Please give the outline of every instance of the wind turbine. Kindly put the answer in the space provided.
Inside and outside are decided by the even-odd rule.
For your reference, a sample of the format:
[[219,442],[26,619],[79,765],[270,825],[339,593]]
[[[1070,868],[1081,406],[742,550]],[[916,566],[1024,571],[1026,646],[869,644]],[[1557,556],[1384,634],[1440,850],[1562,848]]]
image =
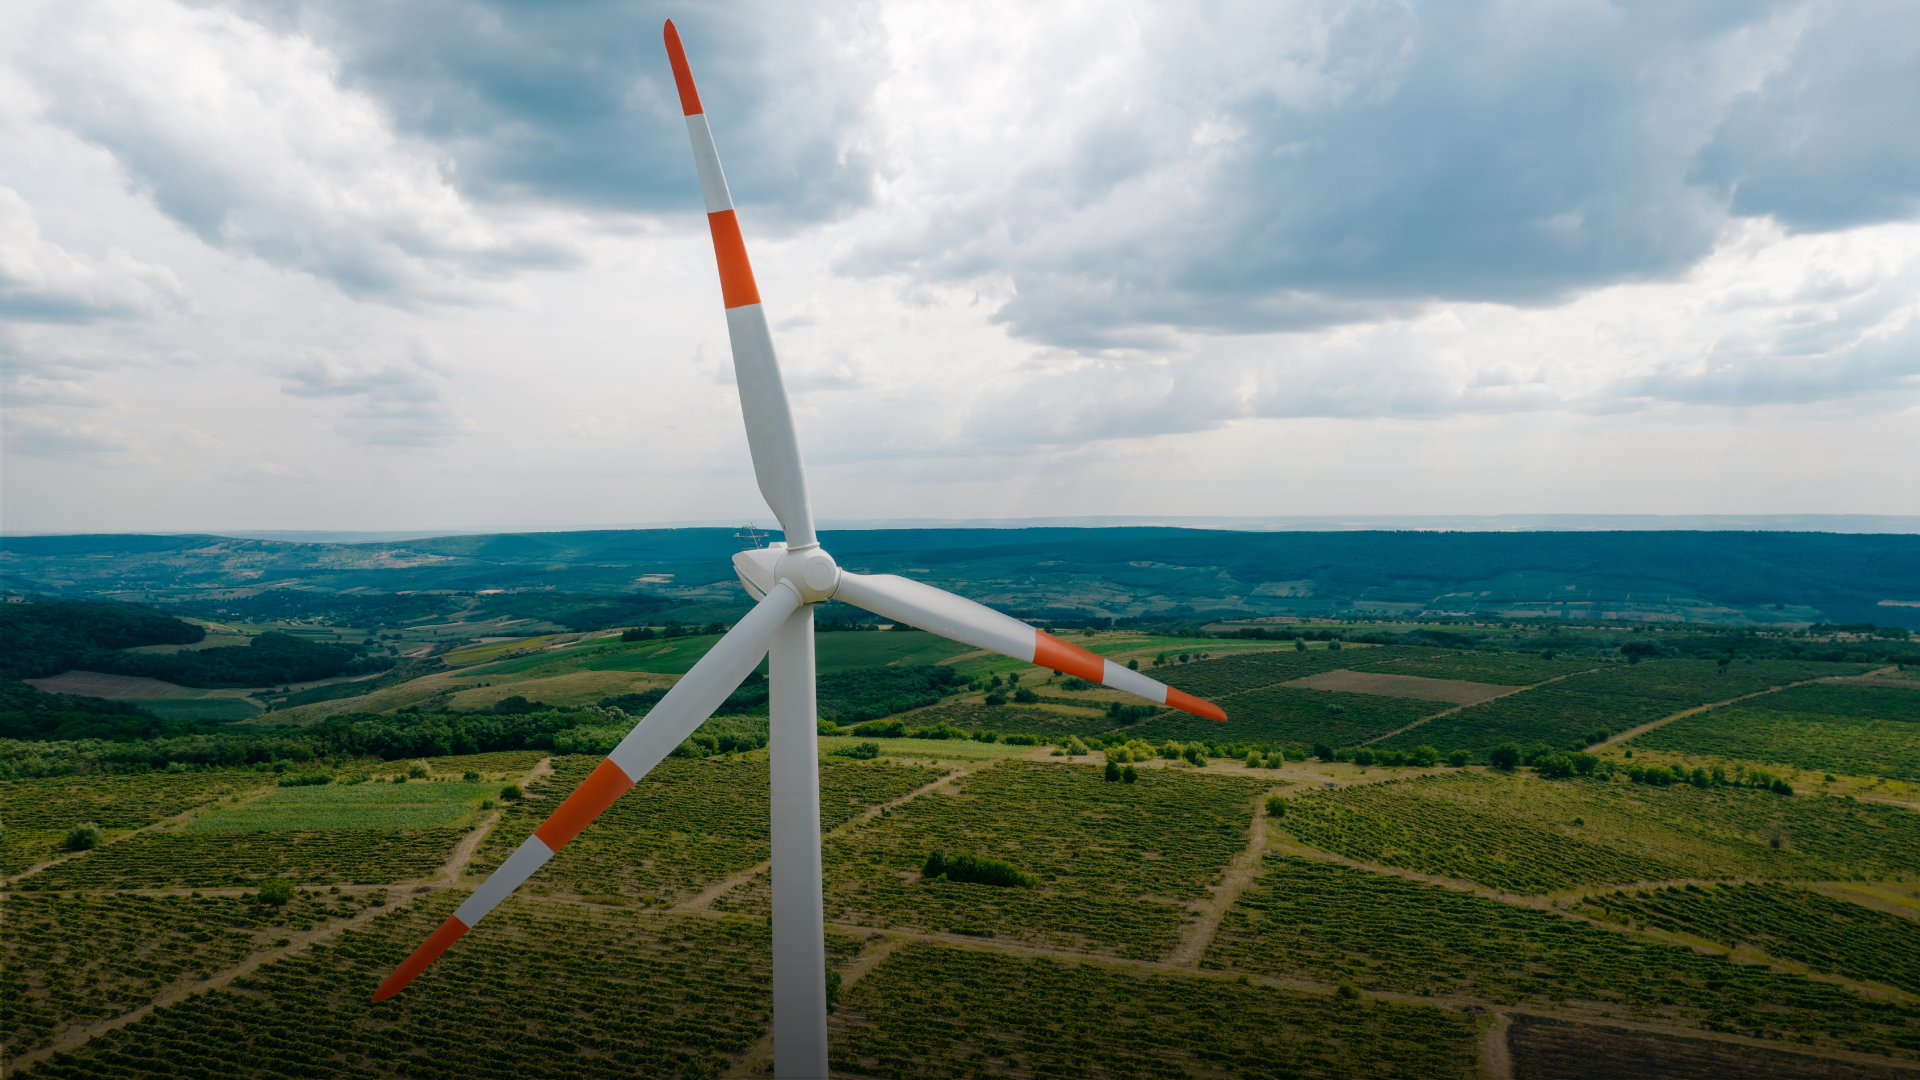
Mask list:
[[784,529],[785,541],[734,555],[734,568],[757,604],[693,667],[528,839],[377,988],[373,1001],[391,999],[692,733],[765,656],[769,657],[773,976],[775,1075],[786,1079],[828,1076],[827,1015],[812,604],[834,598],[963,643],[1123,690],[1176,709],[1224,722],[1222,709],[972,601],[900,576],[856,574],[839,568],[816,537],[802,461],[769,329],[707,119],[676,29],[669,20],[663,33],[690,137],[715,249],[747,435],[759,489]]

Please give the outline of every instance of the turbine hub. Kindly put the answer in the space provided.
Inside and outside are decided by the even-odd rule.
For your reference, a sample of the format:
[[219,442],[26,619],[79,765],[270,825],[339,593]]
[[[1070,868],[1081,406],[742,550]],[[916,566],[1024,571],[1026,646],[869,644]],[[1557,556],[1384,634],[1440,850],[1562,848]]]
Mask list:
[[790,550],[784,542],[775,542],[767,547],[738,552],[732,560],[742,583],[756,600],[764,597],[780,581],[785,580],[798,592],[805,603],[817,603],[832,597],[839,587],[840,571],[833,558],[817,544]]

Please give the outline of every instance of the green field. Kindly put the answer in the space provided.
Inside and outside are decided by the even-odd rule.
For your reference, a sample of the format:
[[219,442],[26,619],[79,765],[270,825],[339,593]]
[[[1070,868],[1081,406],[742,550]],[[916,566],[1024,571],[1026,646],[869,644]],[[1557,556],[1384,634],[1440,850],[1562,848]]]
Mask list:
[[371,783],[318,785],[284,788],[231,809],[218,804],[183,827],[184,834],[362,830],[406,830],[449,827],[467,824],[482,801],[498,793],[500,786],[481,782],[413,782],[402,784]]
[[1339,748],[1371,740],[1450,707],[1447,703],[1363,694],[1276,686],[1211,698],[1228,713],[1225,724],[1182,712],[1166,712],[1126,730],[1125,734],[1152,742],[1210,740],[1268,748],[1286,747],[1304,749],[1320,743]]
[[1786,711],[1738,706],[1701,713],[1665,724],[1630,740],[1631,747],[1791,766],[1814,771],[1913,780],[1920,779],[1920,723]]
[[141,833],[47,868],[22,887],[41,890],[246,887],[268,878],[283,878],[298,884],[384,884],[429,878],[439,871],[466,828],[433,828],[394,832],[372,829],[250,833],[240,840],[230,833]]
[[836,1025],[832,1064],[838,1073],[933,1080],[957,1075],[1017,1075],[1091,1077],[1239,1077],[1253,1080],[1322,1076],[1434,1080],[1476,1076],[1474,1045],[1478,1027],[1473,1017],[1457,1011],[1379,1001],[1359,1001],[1188,976],[1143,975],[1084,963],[1019,958],[930,944],[912,944],[893,952],[854,988]]
[[[1253,797],[1268,788],[1264,781],[1172,770],[1147,770],[1138,784],[1107,783],[1095,767],[1012,760],[973,775],[827,842],[828,918],[865,925],[970,932],[1155,958],[1172,946],[1187,916],[1184,903],[1204,897],[1232,858],[1246,847]],[[921,881],[915,873],[934,849],[1002,858],[1039,877],[1038,887],[1023,889]]]
[[1494,652],[1472,652],[1425,656],[1414,656],[1357,666],[1355,670],[1419,677],[1512,686],[1530,685],[1588,670],[1597,665],[1592,657],[1559,656],[1552,660],[1530,653]]
[[1687,947],[1650,943],[1550,912],[1522,909],[1462,892],[1311,860],[1268,855],[1262,874],[1228,913],[1206,961],[1224,969],[1325,981],[1352,980],[1363,989],[1441,996],[1469,995],[1504,1004],[1529,1003],[1552,1008],[1591,1002],[1618,1016],[1649,1020],[1675,1019],[1704,1029],[1800,1043],[1826,1042],[1848,1050],[1908,1056],[1920,1043],[1920,1011],[1909,1005],[1871,1000],[1837,986],[1702,955]]
[[1904,809],[1810,795],[1787,797],[1749,788],[1654,787],[1604,780],[1550,780],[1476,772],[1461,772],[1302,795],[1276,826],[1305,844],[1369,863],[1458,878],[1517,893],[1543,893],[1581,885],[1734,876],[1830,880],[1920,872],[1920,815]]

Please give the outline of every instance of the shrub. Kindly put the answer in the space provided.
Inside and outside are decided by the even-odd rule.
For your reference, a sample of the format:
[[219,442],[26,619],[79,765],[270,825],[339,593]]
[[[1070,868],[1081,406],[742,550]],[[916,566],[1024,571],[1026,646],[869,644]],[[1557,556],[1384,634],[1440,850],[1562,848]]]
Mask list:
[[839,728],[837,724],[829,720],[822,719],[817,721],[817,735],[825,736],[829,736],[838,734]]
[[1013,695],[1013,700],[1018,703],[1032,704],[1039,702],[1039,695],[1034,691],[1025,687],[1016,689]]
[[1489,759],[1495,767],[1508,770],[1518,767],[1521,762],[1521,750],[1517,743],[1507,742],[1494,747],[1489,753]]
[[1440,759],[1439,752],[1434,747],[1427,745],[1421,745],[1414,748],[1409,755],[1410,763],[1418,767],[1431,767],[1437,764]]
[[991,706],[1003,706],[1007,704],[1008,700],[1007,695],[997,692],[989,692],[984,699],[985,704]]
[[331,774],[323,773],[305,773],[284,777],[278,781],[278,786],[283,787],[312,786],[329,784],[333,782],[334,778]]
[[1263,757],[1258,751],[1250,750],[1246,753],[1245,762],[1246,768],[1258,768],[1262,766],[1263,762]]
[[982,729],[973,733],[972,740],[987,744],[992,744],[999,740],[1000,736],[997,732]]
[[1039,735],[1024,733],[1010,733],[1000,738],[1003,743],[1010,745],[1038,746],[1044,744],[1044,739]]
[[883,738],[898,738],[906,736],[907,730],[903,721],[895,720],[874,720],[858,725],[854,730],[854,735],[864,738],[878,737]]
[[945,740],[952,739],[965,740],[970,737],[966,731],[948,722],[942,722],[931,727],[916,729],[912,732],[912,737],[920,739],[937,740]]
[[257,898],[260,903],[276,907],[281,906],[291,901],[293,894],[293,885],[284,879],[270,879],[261,883]]
[[1790,796],[1794,793],[1792,788],[1788,782],[1783,779],[1775,779],[1770,786],[1770,790],[1777,794],[1785,796]]
[[1080,756],[1085,755],[1090,751],[1085,743],[1076,736],[1070,736],[1065,747],[1065,751],[1068,756]]
[[416,779],[426,779],[430,776],[429,772],[424,765],[417,764],[409,767],[407,776]]
[[1267,814],[1271,817],[1284,817],[1287,809],[1287,800],[1281,795],[1269,795],[1265,802]]
[[466,770],[463,774],[462,780],[469,782],[478,781],[482,779],[481,774],[473,770]]
[[853,746],[840,748],[831,752],[830,756],[841,756],[855,759],[866,760],[876,758],[880,752],[880,746],[876,743],[869,741],[863,741]]
[[1357,986],[1349,979],[1343,979],[1338,986],[1337,991],[1338,996],[1345,1000],[1355,1000],[1361,995]]
[[1122,773],[1120,765],[1114,761],[1110,760],[1106,763],[1104,775],[1106,781],[1111,782],[1119,782],[1122,777]]
[[1335,759],[1335,752],[1333,748],[1325,744],[1315,744],[1313,751],[1313,755],[1323,761],[1330,762]]
[[1124,767],[1122,771],[1122,778],[1123,782],[1130,784],[1137,782],[1138,778],[1138,772],[1133,765],[1129,764]]
[[937,849],[930,853],[922,867],[922,875],[926,878],[999,887],[1031,887],[1037,884],[1037,878],[1007,862],[986,857],[961,854],[949,858]]
[[1469,751],[1462,749],[1457,749],[1448,755],[1447,759],[1449,764],[1454,767],[1464,767],[1471,761],[1471,755]]
[[501,789],[499,797],[502,801],[509,802],[520,802],[523,798],[523,794],[520,788],[516,785],[507,785]]
[[98,825],[90,822],[74,826],[66,835],[63,846],[66,850],[73,851],[91,850],[101,843],[101,833]]
[[1363,747],[1353,752],[1352,762],[1358,766],[1365,767],[1373,765],[1375,761],[1375,753],[1370,749]]

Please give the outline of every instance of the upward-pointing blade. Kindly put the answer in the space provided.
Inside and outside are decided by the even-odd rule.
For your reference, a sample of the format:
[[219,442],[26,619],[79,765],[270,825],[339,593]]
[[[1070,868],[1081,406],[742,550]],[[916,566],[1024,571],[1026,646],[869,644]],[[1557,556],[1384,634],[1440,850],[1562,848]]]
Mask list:
[[816,543],[804,470],[781,374],[737,218],[699,95],[677,31],[670,20],[664,27],[665,42],[685,116],[716,253],[740,397],[757,481],[764,498],[779,520],[790,548],[804,548]]
[[835,598],[954,640],[1133,693],[1156,703],[1218,721],[1227,720],[1222,709],[1078,647],[985,606],[925,584],[893,575],[865,575],[842,571]]
[[716,709],[768,652],[769,643],[787,617],[800,607],[800,595],[783,582],[772,589],[741,621],[708,651],[608,756],[468,899],[378,987],[372,1001],[379,1002],[399,993],[445,951],[682,742]]

